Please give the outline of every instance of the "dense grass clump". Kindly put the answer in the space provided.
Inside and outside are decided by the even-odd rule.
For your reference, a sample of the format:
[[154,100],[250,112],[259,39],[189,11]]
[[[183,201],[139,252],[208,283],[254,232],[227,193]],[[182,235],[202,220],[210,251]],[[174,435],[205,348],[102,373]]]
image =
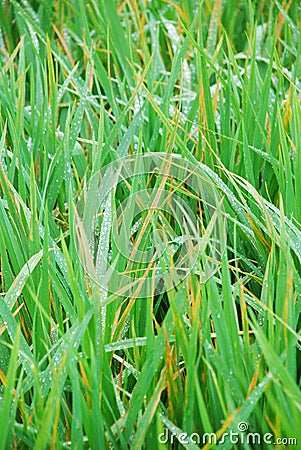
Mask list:
[[[300,339],[301,276],[301,63],[301,15],[298,1],[196,0],[162,1],[118,0],[3,0],[0,4],[0,268],[0,449],[140,449],[203,448],[248,449],[301,448]],[[83,200],[89,180],[106,166],[130,155],[137,160],[150,152],[173,155],[199,169],[209,178],[220,200],[223,218],[227,223],[227,235],[219,237],[222,248],[213,275],[202,280],[202,268],[210,257],[210,233],[205,235],[208,245],[185,278],[168,290],[151,289],[143,298],[139,285],[130,296],[108,274],[105,285],[97,283],[81,259],[76,233],[77,211],[74,206]],[[117,184],[113,198],[109,196],[98,218],[96,240],[118,271],[142,277],[149,265],[128,267],[128,259],[112,238],[112,216],[126,217],[123,205],[140,186],[153,190],[160,185],[160,177],[150,171]],[[183,181],[177,192],[209,226],[208,207]],[[131,234],[145,251],[153,242],[142,226],[148,213],[141,208]],[[159,231],[173,238],[182,231],[171,211],[157,216]],[[169,264],[174,265],[180,251],[176,246]],[[174,180],[169,181],[168,190],[174,189]]]

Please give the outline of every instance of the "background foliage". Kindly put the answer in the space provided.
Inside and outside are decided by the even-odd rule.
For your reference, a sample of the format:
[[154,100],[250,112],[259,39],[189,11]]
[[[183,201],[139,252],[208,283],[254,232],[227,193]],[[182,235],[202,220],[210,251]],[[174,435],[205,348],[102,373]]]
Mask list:
[[[220,438],[224,432],[237,431],[239,422],[247,421],[250,431],[273,434],[274,439],[296,437],[300,446],[300,320],[301,204],[300,9],[297,1],[197,0],[162,1],[60,0],[3,0],[0,4],[0,120],[1,134],[0,157],[0,246],[1,250],[0,349],[1,371],[0,448],[140,449],[203,448],[203,444],[179,444],[180,433],[216,433]],[[73,238],[73,204],[92,175],[110,161],[136,152],[161,151],[179,153],[194,164],[205,163],[225,201],[228,224],[227,251],[217,273],[204,285],[194,271],[181,287],[156,298],[135,300],[102,293],[81,267]],[[224,443],[223,449],[275,448],[275,445],[238,444]],[[157,438],[165,429],[174,434],[174,444],[161,444]],[[284,440],[277,448],[291,448]]]

